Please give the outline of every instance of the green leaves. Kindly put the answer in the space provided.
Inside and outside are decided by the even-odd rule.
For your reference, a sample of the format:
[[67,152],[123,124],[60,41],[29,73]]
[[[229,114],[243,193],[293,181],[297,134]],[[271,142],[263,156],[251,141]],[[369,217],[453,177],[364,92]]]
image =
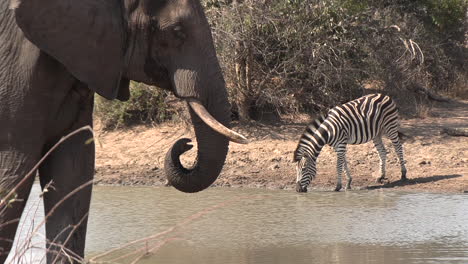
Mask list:
[[144,123],[161,122],[171,118],[171,114],[164,100],[167,97],[168,93],[156,87],[152,87],[141,83],[133,82],[132,81],[130,89],[130,99],[124,103],[116,100],[110,101],[103,98],[104,97],[97,96],[95,100],[95,114],[99,119],[105,129],[112,129],[140,123]]
[[431,19],[432,23],[442,30],[450,30],[448,31],[461,30],[463,24],[467,10],[468,2],[465,0],[424,0],[427,7],[427,12]]

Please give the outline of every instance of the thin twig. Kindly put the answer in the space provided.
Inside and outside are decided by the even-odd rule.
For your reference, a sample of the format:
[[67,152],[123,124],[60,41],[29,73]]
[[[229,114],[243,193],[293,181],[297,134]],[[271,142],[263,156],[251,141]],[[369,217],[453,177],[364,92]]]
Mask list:
[[0,229],[1,229],[6,226],[10,224],[16,223],[20,221],[20,219],[18,218],[16,219],[15,219],[5,222],[1,224],[0,225]]
[[[142,247],[133,252],[131,252],[121,256],[119,256],[115,258],[107,260],[106,262],[114,262],[119,260],[124,259],[133,255],[135,255],[143,251],[147,251],[141,255],[147,255],[152,252],[154,251],[155,247],[148,249],[148,243],[146,243],[145,246]],[[172,237],[162,241],[164,243],[175,240],[183,240],[183,239],[176,237]],[[160,244],[161,242],[157,243]]]
[[[64,249],[65,247],[65,246],[68,242],[76,230],[83,222],[87,217],[88,217],[89,213],[88,211],[80,220],[77,224],[73,225],[73,228],[68,235],[68,236],[62,244],[61,244],[59,252],[62,252],[62,250],[67,257],[68,257],[68,253],[67,255]],[[61,254],[57,254],[52,263],[55,263],[58,259],[60,255]],[[52,245],[49,247],[50,248]]]
[[133,241],[116,248],[100,254],[91,258],[89,261],[91,263],[97,263],[97,259],[104,257],[108,255],[124,248],[128,247],[137,243],[148,241],[159,237],[169,233],[181,227],[185,226],[189,223],[217,209],[233,203],[243,199],[261,197],[257,195],[247,195],[245,196],[241,196],[237,198],[226,201],[207,208],[192,215],[188,217],[183,221],[171,227],[166,230],[151,236]]
[[144,257],[148,255],[152,252],[158,249],[169,242],[176,240],[178,240],[178,238],[174,237],[173,238],[169,238],[160,242],[157,244],[147,252],[146,253],[141,255],[135,259],[135,260],[131,262],[131,264],[135,264],[141,260]]
[[[32,237],[29,237],[23,245],[17,244],[17,246],[15,252],[17,252],[22,248],[26,249],[25,252],[26,252],[29,247],[30,249],[30,246],[32,242]],[[34,216],[38,214],[37,213],[39,209],[39,201],[40,200],[36,201],[34,207],[35,207],[35,211],[33,215],[32,216],[33,221],[32,219],[31,232],[34,228]],[[19,230],[16,232],[20,234],[23,233],[23,229],[26,224],[26,221],[23,221],[23,223]],[[31,210],[27,212],[27,214],[24,218],[24,219],[28,219],[30,214]]]
[[71,137],[81,132],[86,130],[90,131],[93,136],[94,134],[92,128],[89,126],[85,126],[76,130],[61,138],[36,164],[10,192],[0,201],[0,209],[4,209],[2,208],[7,205],[7,202],[10,196],[12,196],[20,186],[24,184],[34,173],[49,155],[60,145],[65,141]]
[[[78,187],[74,190],[69,193],[65,196],[59,201],[55,204],[44,218],[34,230],[28,237],[27,239],[29,239],[37,233],[40,228],[44,225],[46,221],[56,210],[59,206],[69,198],[81,190],[90,185],[92,185],[93,181],[94,180],[91,180],[87,182]],[[24,254],[24,249],[20,254],[16,253],[14,257],[15,258]]]

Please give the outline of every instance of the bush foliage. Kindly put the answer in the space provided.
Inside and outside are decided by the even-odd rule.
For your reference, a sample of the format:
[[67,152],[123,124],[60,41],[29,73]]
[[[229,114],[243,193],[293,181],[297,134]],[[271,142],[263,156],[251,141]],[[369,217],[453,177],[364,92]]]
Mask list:
[[167,105],[165,100],[168,95],[166,91],[140,83],[131,82],[130,89],[130,99],[124,103],[117,100],[108,100],[100,96],[96,96],[95,103],[95,114],[101,123],[102,127],[105,129],[114,129],[140,123],[158,123],[170,119],[173,113]]
[[466,26],[466,0],[439,1],[435,0],[326,0],[256,0],[232,1],[208,0],[206,5],[213,27],[218,54],[223,66],[233,105],[239,112],[240,118],[246,120],[262,116],[257,113],[273,111],[278,115],[302,112],[311,113],[352,99],[375,90],[392,95],[409,107],[406,111],[411,114],[420,99],[417,92],[431,91],[449,93],[466,85],[466,48],[463,43]]

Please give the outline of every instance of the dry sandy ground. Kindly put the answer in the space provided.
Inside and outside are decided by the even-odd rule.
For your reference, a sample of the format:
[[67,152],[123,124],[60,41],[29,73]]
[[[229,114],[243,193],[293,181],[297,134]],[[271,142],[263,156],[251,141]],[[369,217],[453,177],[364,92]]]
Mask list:
[[[401,120],[401,131],[411,137],[404,142],[405,157],[407,164],[409,182],[399,182],[400,170],[394,150],[389,140],[385,139],[386,147],[389,153],[387,161],[387,173],[388,181],[382,184],[375,183],[375,179],[378,175],[379,161],[378,155],[372,143],[349,146],[347,156],[353,179],[353,189],[384,189],[441,192],[468,192],[468,138],[450,136],[440,132],[445,127],[461,127],[468,128],[468,102],[438,103],[431,111],[430,116],[422,119],[413,119]],[[136,185],[163,185],[165,181],[163,170],[164,155],[173,142],[182,137],[194,138],[193,133],[184,127],[168,123],[154,127],[138,126],[130,129],[108,132],[97,130],[98,140],[96,166],[96,183],[101,184]],[[267,125],[255,123],[234,129],[248,136],[251,141],[248,145],[231,144],[230,149],[223,172],[214,185],[219,186],[273,188],[271,189],[294,189],[295,175],[295,167],[291,160],[298,140],[307,122],[289,123],[279,125]],[[332,190],[336,183],[336,156],[331,148],[326,146],[320,155],[318,161],[318,175],[312,183],[312,188]],[[185,164],[192,162],[196,153],[193,149],[182,157]]]

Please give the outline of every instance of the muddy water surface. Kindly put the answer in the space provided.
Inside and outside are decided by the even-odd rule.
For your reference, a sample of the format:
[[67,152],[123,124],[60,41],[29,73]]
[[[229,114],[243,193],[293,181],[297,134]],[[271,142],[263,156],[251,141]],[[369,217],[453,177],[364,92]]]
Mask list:
[[[91,257],[131,241],[166,231],[171,231],[146,244],[147,248],[158,248],[156,252],[142,259],[141,263],[224,263],[228,264],[267,263],[461,263],[468,263],[468,195],[457,194],[407,193],[384,191],[319,192],[315,191],[299,195],[293,191],[273,191],[254,189],[213,188],[197,194],[183,194],[170,188],[116,187],[97,186],[94,190],[88,233],[87,256]],[[30,202],[30,212],[37,207],[39,188],[35,185]],[[34,213],[27,217],[29,221],[35,216],[37,225],[42,213]],[[123,249],[112,256],[127,254],[131,249]],[[37,260],[43,251],[37,249],[33,254]],[[31,230],[25,224],[21,236],[26,237],[26,230]],[[129,258],[119,263],[129,263]],[[39,244],[37,237],[32,240]]]

